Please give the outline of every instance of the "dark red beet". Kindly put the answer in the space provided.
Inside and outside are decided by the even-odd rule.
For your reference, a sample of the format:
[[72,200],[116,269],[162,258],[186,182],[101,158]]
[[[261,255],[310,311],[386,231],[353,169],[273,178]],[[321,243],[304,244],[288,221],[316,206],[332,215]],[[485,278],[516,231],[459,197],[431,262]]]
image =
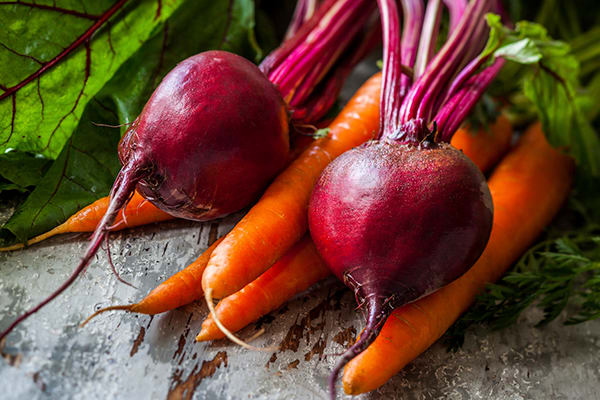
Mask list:
[[330,384],[334,385],[340,370],[349,360],[362,351],[375,339],[386,319],[394,308],[415,300],[449,283],[467,271],[483,251],[491,230],[493,211],[491,196],[482,173],[463,153],[444,143],[400,144],[391,140],[369,142],[340,156],[325,169],[312,194],[309,210],[309,225],[311,234],[318,250],[335,275],[355,292],[358,300],[367,307],[367,325],[358,342],[345,353],[332,374]]
[[278,90],[255,65],[244,58],[224,51],[208,51],[186,59],[168,74],[157,88],[121,144],[119,154],[124,165],[133,157],[140,157],[147,170],[146,176],[139,181],[137,188],[141,194],[162,210],[177,217],[196,220],[210,220],[237,211],[256,199],[267,184],[285,164],[288,158],[289,144],[287,108]]
[[125,205],[136,188],[155,205],[174,216],[197,220],[206,220],[220,217],[241,209],[259,196],[260,192],[285,164],[289,154],[288,119],[286,106],[279,91],[254,64],[239,56],[223,51],[209,51],[184,60],[165,77],[141,113],[120,143],[119,156],[123,164],[111,191],[108,209],[92,236],[91,241],[80,263],[70,277],[57,290],[35,307],[18,317],[0,336],[0,340],[22,321],[39,310],[70,286],[84,269],[99,248],[117,214]]

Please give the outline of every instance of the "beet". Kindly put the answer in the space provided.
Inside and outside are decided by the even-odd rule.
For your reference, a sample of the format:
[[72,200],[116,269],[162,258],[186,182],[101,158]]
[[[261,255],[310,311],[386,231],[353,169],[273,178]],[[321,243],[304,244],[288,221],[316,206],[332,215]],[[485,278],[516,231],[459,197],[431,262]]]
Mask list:
[[207,220],[223,216],[238,210],[257,198],[261,191],[285,164],[288,159],[289,145],[287,108],[279,91],[256,66],[242,57],[223,51],[209,51],[189,58],[177,65],[162,81],[119,145],[119,154],[123,167],[117,176],[110,194],[110,202],[106,212],[93,234],[89,245],[80,263],[68,279],[57,290],[35,307],[18,317],[0,336],[4,337],[22,321],[39,310],[72,284],[99,249],[119,211],[124,207],[136,188],[149,200],[158,207],[174,216],[197,220]]
[[367,143],[340,156],[325,169],[313,191],[309,208],[309,228],[317,249],[334,274],[354,291],[359,302],[366,307],[368,318],[366,327],[359,340],[341,359],[332,378],[333,384],[341,367],[370,344],[375,338],[389,315],[395,308],[419,298],[449,283],[467,271],[483,251],[491,231],[493,211],[491,196],[482,173],[462,152],[445,143],[402,143],[387,139]]
[[[360,305],[366,307],[367,323],[358,341],[344,353],[332,372],[329,382],[331,397],[335,399],[335,384],[339,373],[346,363],[363,351],[374,341],[392,311],[448,284],[469,270],[484,250],[491,232],[493,213],[492,199],[483,174],[465,155],[447,143],[502,66],[498,61],[482,69],[488,56],[477,56],[485,44],[485,13],[498,10],[497,2],[474,0],[461,12],[460,22],[454,26],[448,40],[423,71],[412,69],[412,76],[403,76],[402,62],[406,60],[410,69],[415,67],[416,51],[423,51],[421,61],[428,62],[435,47],[440,3],[429,3],[425,15],[420,0],[403,1],[405,39],[401,38],[398,6],[396,0],[378,0],[384,41],[380,126],[374,140],[343,154],[326,167],[315,186],[309,205],[309,229],[317,249],[334,274],[353,290]],[[429,27],[419,40],[421,26]]]
[[287,108],[278,90],[254,64],[242,57],[223,51],[208,51],[189,58],[182,62],[164,78],[121,143],[119,154],[124,165],[134,159],[147,172],[137,185],[139,192],[159,208],[176,217],[203,221],[223,216],[241,209],[257,198],[263,189],[285,164],[288,158],[289,144]]
[[317,9],[308,9],[301,12],[304,25],[290,29],[295,34],[268,56],[258,67],[241,57],[224,51],[208,51],[184,60],[166,76],[119,143],[119,154],[123,167],[117,176],[110,194],[110,202],[81,261],[66,282],[39,304],[16,319],[7,329],[0,333],[0,340],[25,319],[35,313],[69,287],[85,268],[107,236],[114,219],[136,190],[160,209],[176,217],[203,221],[225,216],[250,204],[290,159],[289,121],[301,127],[311,127],[322,118],[335,100],[345,78],[354,66],[376,43],[374,33],[379,28],[370,21],[376,5],[368,0],[324,0]]

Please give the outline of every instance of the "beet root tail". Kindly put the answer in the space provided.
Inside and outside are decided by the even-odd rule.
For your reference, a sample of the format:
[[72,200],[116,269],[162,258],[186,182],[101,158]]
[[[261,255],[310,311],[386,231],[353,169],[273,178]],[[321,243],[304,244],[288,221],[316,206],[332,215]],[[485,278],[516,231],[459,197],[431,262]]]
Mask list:
[[2,341],[13,329],[30,316],[34,314],[57,297],[69,287],[85,269],[94,255],[96,254],[106,236],[108,235],[110,225],[113,223],[118,213],[126,204],[134,190],[139,180],[143,178],[146,173],[143,163],[138,159],[132,157],[132,161],[125,165],[118,174],[110,194],[110,202],[106,212],[93,234],[91,240],[83,257],[77,267],[63,284],[45,299],[34,307],[21,315],[6,329],[0,334],[0,341]]
[[390,315],[391,309],[385,306],[386,298],[378,295],[373,295],[366,298],[367,314],[367,323],[358,340],[347,350],[343,354],[336,364],[329,378],[329,383],[330,399],[335,400],[336,396],[336,383],[340,373],[346,364],[366,349],[376,338],[380,332],[385,322]]

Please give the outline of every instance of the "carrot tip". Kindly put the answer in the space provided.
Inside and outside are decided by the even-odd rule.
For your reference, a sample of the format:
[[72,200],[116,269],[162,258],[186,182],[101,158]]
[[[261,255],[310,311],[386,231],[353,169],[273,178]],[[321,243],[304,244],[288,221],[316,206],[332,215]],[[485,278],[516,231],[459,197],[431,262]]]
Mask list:
[[34,237],[30,239],[24,243],[19,243],[9,246],[4,247],[0,247],[0,252],[5,252],[19,250],[29,246],[40,242],[51,237],[55,236],[59,234],[66,233],[67,231],[66,223],[64,223],[43,234]]
[[82,328],[89,322],[98,315],[103,313],[107,311],[116,310],[134,311],[133,310],[134,304],[130,305],[119,305],[106,307],[99,310],[95,312],[83,321],[78,327]]
[[195,341],[197,342],[201,342],[211,340],[211,339],[202,329],[201,332],[196,336]]
[[13,245],[4,247],[0,247],[0,252],[6,252],[18,250],[25,248],[25,244],[21,243],[20,243]]
[[[279,349],[276,347],[267,347],[261,348],[253,346],[240,339],[236,336],[223,325],[217,316],[215,308],[213,303],[212,292],[212,288],[208,288],[205,292],[205,299],[211,315],[214,321],[217,326],[229,340],[249,350],[259,351],[266,352],[273,352]],[[196,341],[202,341],[198,338],[202,336],[202,332],[196,337]],[[256,335],[250,339],[252,339],[258,336]],[[263,332],[258,332],[261,334]]]

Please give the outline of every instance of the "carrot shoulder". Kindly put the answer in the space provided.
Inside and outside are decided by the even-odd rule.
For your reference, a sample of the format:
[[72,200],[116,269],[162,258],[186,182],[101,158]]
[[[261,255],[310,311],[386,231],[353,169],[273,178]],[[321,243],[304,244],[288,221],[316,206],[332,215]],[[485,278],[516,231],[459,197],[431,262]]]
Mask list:
[[461,128],[457,130],[450,143],[455,147],[462,150],[483,172],[487,171],[496,164],[510,147],[513,131],[512,126],[508,119],[502,113],[488,129],[481,128],[476,131],[466,128]]
[[332,123],[328,137],[318,140],[307,149],[279,175],[266,191],[259,201],[226,237],[213,253],[203,277],[202,286],[205,291],[211,287],[214,298],[222,298],[239,290],[256,278],[274,263],[305,234],[307,227],[307,215],[306,211],[312,189],[321,172],[338,155],[370,139],[377,130],[379,121],[379,97],[381,82],[381,74],[376,74],[364,84]]
[[[26,244],[22,243],[7,247],[0,248],[0,251],[10,251],[19,249],[39,242],[59,234],[81,232],[93,232],[105,213],[107,209],[109,201],[109,197],[104,197],[89,205],[70,217],[66,222],[45,233],[28,240]],[[118,215],[113,225],[110,230],[115,231],[147,224],[157,222],[173,219],[173,217],[157,208],[151,203],[145,199],[136,191],[127,205]]]
[[573,163],[570,158],[549,146],[538,123],[529,128],[516,147],[498,165],[489,180],[495,211],[492,233],[485,251],[473,267],[459,279],[426,297],[396,310],[388,320],[375,342],[346,366],[343,381],[346,394],[357,394],[375,390],[435,342],[470,305],[486,283],[499,279],[504,273],[533,242],[558,211],[568,195],[572,181]]
[[[311,238],[305,235],[305,238],[292,247],[281,259],[262,275],[239,291],[221,300],[216,307],[216,312],[219,319],[230,331],[234,332],[239,330],[261,317],[278,308],[295,295],[307,289],[315,283],[331,275],[329,270],[318,254]],[[219,339],[225,337],[209,315],[202,325],[202,329],[196,340],[201,341]]]

